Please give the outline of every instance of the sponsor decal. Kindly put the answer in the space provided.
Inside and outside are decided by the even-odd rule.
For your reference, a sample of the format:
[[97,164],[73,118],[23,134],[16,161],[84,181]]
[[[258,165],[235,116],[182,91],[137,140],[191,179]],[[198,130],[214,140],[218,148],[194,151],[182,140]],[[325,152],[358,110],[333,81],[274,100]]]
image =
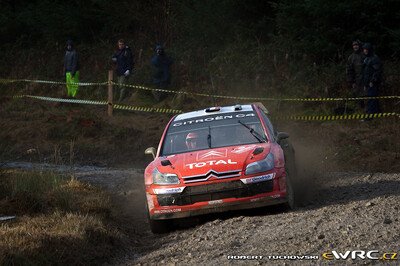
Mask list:
[[223,151],[214,151],[202,152],[204,153],[199,152],[197,155],[197,160],[202,160],[208,157],[227,157],[227,150]]
[[172,125],[173,127],[177,127],[187,125],[202,123],[214,121],[229,119],[242,118],[249,117],[253,117],[257,116],[253,113],[237,113],[239,114],[224,115],[211,117],[195,119],[196,120],[190,120],[182,122],[177,122]]
[[224,165],[232,164],[230,165],[237,164],[237,162],[233,161],[230,159],[226,160],[228,161],[222,160],[214,160],[203,162],[194,163],[186,164],[187,165],[185,166],[190,168],[188,169],[201,168],[208,165],[209,166],[225,164]]
[[152,210],[154,207],[154,205],[152,197],[149,193],[146,193],[147,202],[149,210]]
[[216,200],[210,201],[207,203],[210,205],[220,204],[224,202],[223,201],[221,198],[220,200]]
[[272,173],[270,174],[258,176],[247,178],[241,179],[241,181],[245,184],[256,183],[265,181],[273,179],[275,177],[275,173]]
[[231,152],[236,154],[240,154],[253,149],[256,145],[251,145],[249,146],[242,146],[238,147],[231,151]]
[[182,211],[180,208],[178,209],[171,209],[159,210],[155,210],[154,213],[173,213]]
[[354,260],[358,259],[363,260],[398,260],[398,253],[396,252],[381,252],[378,250],[371,250],[367,251],[363,250],[352,250],[354,251],[349,250],[342,252],[341,252],[333,250],[332,251],[323,253],[322,256],[325,260],[345,260],[349,259]]
[[250,202],[255,202],[260,200],[263,198],[253,198],[255,199],[250,199]]
[[180,193],[186,188],[184,187],[178,187],[174,188],[164,188],[158,189],[154,188],[153,191],[156,194],[173,194]]

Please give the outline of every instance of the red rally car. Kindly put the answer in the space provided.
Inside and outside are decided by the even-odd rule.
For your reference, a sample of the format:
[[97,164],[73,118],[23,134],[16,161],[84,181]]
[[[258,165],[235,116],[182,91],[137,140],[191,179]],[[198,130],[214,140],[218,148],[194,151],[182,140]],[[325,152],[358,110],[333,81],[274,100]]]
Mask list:
[[285,203],[292,209],[295,204],[293,182],[295,175],[294,151],[288,140],[288,134],[283,132],[276,132],[271,124],[266,108],[260,103],[251,104],[209,108],[177,115],[171,119],[164,131],[157,151],[153,147],[146,149],[145,153],[153,155],[154,159],[147,167],[144,174],[149,223],[153,233],[162,233],[168,231],[172,219],[230,210],[244,209]]

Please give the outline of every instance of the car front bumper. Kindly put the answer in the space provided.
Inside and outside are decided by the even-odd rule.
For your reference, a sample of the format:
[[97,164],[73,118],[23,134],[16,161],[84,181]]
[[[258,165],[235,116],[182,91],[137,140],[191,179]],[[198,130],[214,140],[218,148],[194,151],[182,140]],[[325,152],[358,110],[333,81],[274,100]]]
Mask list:
[[279,204],[287,202],[285,181],[286,177],[284,170],[273,172],[255,176],[245,179],[241,178],[217,183],[210,182],[199,185],[186,187],[180,187],[167,188],[164,192],[150,187],[146,190],[147,201],[150,219],[156,220],[181,218],[213,213],[223,212],[233,210],[248,209]]
[[223,212],[227,211],[236,210],[256,208],[265,206],[281,204],[287,202],[286,195],[282,193],[267,193],[270,195],[260,195],[252,197],[236,199],[232,199],[217,200],[205,202],[201,202],[188,206],[178,206],[160,207],[153,209],[150,214],[150,218],[154,220],[171,219],[181,218],[213,213]]

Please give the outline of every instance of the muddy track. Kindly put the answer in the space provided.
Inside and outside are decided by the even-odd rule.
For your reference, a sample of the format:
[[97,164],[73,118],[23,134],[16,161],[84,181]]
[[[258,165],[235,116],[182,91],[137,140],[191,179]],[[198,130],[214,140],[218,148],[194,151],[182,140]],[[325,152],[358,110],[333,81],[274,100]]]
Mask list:
[[[227,264],[231,262],[227,259],[227,255],[251,255],[258,256],[279,255],[318,255],[331,250],[338,250],[342,251],[359,249],[366,250],[399,251],[400,227],[399,217],[400,187],[400,174],[345,173],[336,172],[316,175],[306,182],[311,191],[306,191],[307,205],[294,211],[288,211],[282,208],[274,207],[204,216],[193,219],[184,219],[177,222],[177,230],[168,234],[157,236],[152,235],[149,230],[144,209],[142,175],[140,170],[111,170],[94,173],[77,173],[78,177],[91,182],[95,182],[115,191],[123,208],[121,216],[129,225],[135,239],[125,256],[116,260],[115,264],[149,264],[164,263]],[[264,260],[253,263],[267,262]]]
[[[113,193],[119,220],[124,226],[123,230],[129,232],[131,242],[124,255],[115,260],[113,264],[140,264],[171,263],[184,264],[188,263],[203,264],[230,264],[227,255],[243,255],[264,256],[263,260],[251,261],[255,264],[272,262],[264,257],[271,255],[320,255],[324,252],[334,250],[342,251],[359,249],[364,250],[378,250],[384,252],[400,251],[399,241],[400,237],[399,207],[400,197],[400,174],[332,172],[314,175],[306,180],[307,184],[303,189],[303,199],[307,204],[292,212],[280,207],[273,207],[203,216],[193,219],[184,219],[177,222],[177,230],[165,235],[153,235],[148,227],[144,205],[142,169],[111,169],[90,167],[84,168],[76,167],[73,171],[77,178],[106,188]],[[63,171],[72,171],[67,166]],[[249,262],[235,261],[240,264]],[[369,261],[357,261],[363,263]]]

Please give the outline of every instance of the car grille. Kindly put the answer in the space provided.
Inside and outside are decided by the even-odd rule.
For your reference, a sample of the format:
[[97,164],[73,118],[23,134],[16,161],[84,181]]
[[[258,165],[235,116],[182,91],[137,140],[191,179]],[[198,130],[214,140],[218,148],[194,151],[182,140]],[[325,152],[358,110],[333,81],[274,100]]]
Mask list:
[[209,201],[230,198],[240,198],[252,196],[263,193],[270,192],[273,190],[273,180],[250,184],[244,184],[239,180],[237,181],[220,183],[186,187],[184,191],[179,194],[157,195],[157,199],[160,206],[169,206],[176,205],[180,206],[185,205],[190,205],[199,202]]
[[211,177],[215,177],[220,179],[225,178],[237,177],[240,176],[240,170],[229,171],[223,172],[219,172],[212,170],[211,170],[206,173],[206,174],[191,176],[186,176],[182,177],[185,183],[190,183],[194,182],[205,181],[209,179]]

